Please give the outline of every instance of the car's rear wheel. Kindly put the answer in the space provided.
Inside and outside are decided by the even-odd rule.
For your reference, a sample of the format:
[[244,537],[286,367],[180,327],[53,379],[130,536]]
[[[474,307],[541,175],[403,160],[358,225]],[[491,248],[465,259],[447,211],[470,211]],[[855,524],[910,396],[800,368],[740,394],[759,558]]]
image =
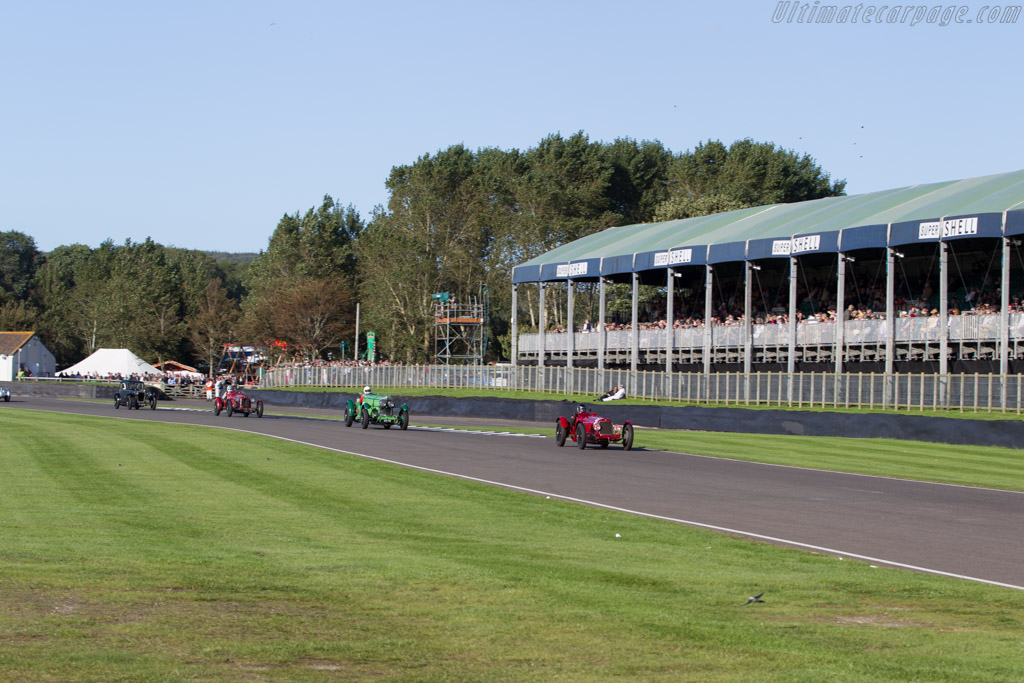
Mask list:
[[370,421],[370,416],[368,410],[364,408],[362,412],[361,419],[361,425],[362,429],[367,429],[369,425]]
[[351,427],[355,419],[353,411],[347,406],[344,413],[344,421],[346,427]]
[[563,447],[566,441],[568,429],[562,425],[562,421],[560,419],[556,424],[556,445],[559,447]]
[[582,450],[586,448],[586,432],[584,424],[578,424],[576,428],[576,444],[578,449]]
[[262,418],[264,411],[264,405],[262,400],[258,400],[256,406],[256,413],[258,418]]
[[400,426],[402,431],[407,430],[409,423],[409,415],[408,411],[403,411],[400,415]]
[[634,433],[633,426],[628,424],[623,426],[622,433],[622,438],[623,450],[630,451],[633,445]]

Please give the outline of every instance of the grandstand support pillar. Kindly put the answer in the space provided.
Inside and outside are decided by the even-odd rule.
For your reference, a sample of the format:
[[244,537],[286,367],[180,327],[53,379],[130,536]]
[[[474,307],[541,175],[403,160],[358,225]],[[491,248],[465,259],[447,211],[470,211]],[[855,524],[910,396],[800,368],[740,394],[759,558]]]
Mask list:
[[895,269],[894,265],[896,252],[892,247],[886,249],[886,305],[885,328],[885,355],[884,378],[883,407],[888,407],[895,401],[893,376],[894,366],[895,336],[894,303]]
[[798,262],[797,257],[791,255],[790,260],[789,291],[789,322],[787,372],[789,376],[787,394],[788,400],[791,404],[793,400],[793,384],[794,380],[797,333],[797,304]]
[[515,369],[518,364],[518,330],[517,325],[518,285],[514,283],[512,287],[511,306],[511,315],[510,319],[511,329],[511,362],[514,369],[513,374],[515,377]]
[[846,318],[845,285],[847,256],[840,251],[837,255],[837,284],[836,307],[835,340],[833,355],[835,367],[835,373],[837,380],[835,384],[835,396],[839,397],[839,379],[843,372],[843,366],[845,347],[845,330]]
[[713,269],[713,265],[707,264],[706,268],[705,291],[705,313],[704,318],[705,324],[702,337],[703,347],[703,373],[708,376],[711,371],[711,356],[713,325],[712,316]]
[[540,371],[543,371],[546,352],[545,336],[546,324],[546,307],[545,296],[546,284],[542,282],[538,283],[539,295],[538,343],[539,347],[538,354],[538,367]]
[[[1001,285],[999,357],[1000,379],[1000,407],[1005,410],[1007,406],[1007,391],[1009,351],[1009,313],[1011,285],[1010,280],[1011,248],[1011,238],[1003,238],[1002,251],[1002,262]],[[1004,228],[1005,226],[1005,213],[1004,215]]]
[[630,335],[631,353],[631,358],[630,365],[633,376],[633,385],[628,390],[634,394],[638,393],[636,383],[636,373],[638,369],[639,345],[639,330],[638,315],[639,293],[639,274],[634,271],[631,275],[631,292],[632,296],[631,309],[631,331]]
[[574,296],[575,284],[573,280],[567,278],[567,321],[566,332],[567,336],[566,377],[566,385],[567,393],[573,393],[573,363],[575,352],[574,306]]
[[599,277],[599,310],[596,330],[598,334],[598,387],[605,387],[604,377],[607,335],[605,327],[606,315],[606,282],[603,277]]
[[674,358],[674,295],[676,271],[670,267],[666,269],[667,274],[666,297],[666,313],[665,346],[666,352],[664,392],[665,397],[671,397],[672,366]]
[[752,274],[755,267],[751,262],[745,260],[744,295],[744,318],[743,327],[744,349],[744,372],[748,379],[747,388],[749,395],[749,375],[752,369],[752,280]]
[[939,383],[938,391],[940,404],[945,405],[947,393],[948,373],[949,319],[948,312],[948,244],[940,239],[939,246],[939,268],[940,272],[939,295],[939,320],[940,332],[939,339],[940,343],[939,354]]

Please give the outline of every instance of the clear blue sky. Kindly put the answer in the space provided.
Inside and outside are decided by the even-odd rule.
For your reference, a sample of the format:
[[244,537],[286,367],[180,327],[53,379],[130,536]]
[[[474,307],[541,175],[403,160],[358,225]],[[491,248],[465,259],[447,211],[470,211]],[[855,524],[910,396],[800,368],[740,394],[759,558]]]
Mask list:
[[384,183],[391,168],[452,145],[528,149],[548,134],[584,131],[593,140],[657,140],[678,153],[708,139],[769,141],[812,157],[834,178],[846,178],[850,194],[1024,168],[1019,46],[1024,36],[1024,15],[1011,24],[977,23],[982,1],[964,6],[963,23],[873,23],[817,23],[774,21],[779,2],[559,1],[285,1],[71,2],[0,0],[0,229],[25,231],[45,251],[63,244],[146,239],[186,248],[237,251],[263,250],[281,215],[317,206],[325,193],[357,208],[364,218],[388,199]]

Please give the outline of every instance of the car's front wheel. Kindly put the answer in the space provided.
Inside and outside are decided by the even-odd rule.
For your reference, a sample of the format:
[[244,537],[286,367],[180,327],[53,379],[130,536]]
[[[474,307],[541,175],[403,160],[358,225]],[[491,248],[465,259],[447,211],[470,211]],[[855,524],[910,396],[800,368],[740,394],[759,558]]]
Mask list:
[[229,418],[233,416],[234,410],[233,404],[229,401],[228,400],[226,407],[227,415]]
[[151,397],[149,402],[151,410],[156,410],[157,406],[157,399],[154,395],[153,397]]
[[115,409],[119,409],[120,407],[120,400],[117,396],[114,400],[114,405]]
[[578,449],[582,450],[586,448],[586,430],[584,424],[578,424],[576,428],[576,444]]
[[361,421],[361,425],[362,429],[367,429],[370,422],[370,418],[369,411],[364,408],[362,412]]

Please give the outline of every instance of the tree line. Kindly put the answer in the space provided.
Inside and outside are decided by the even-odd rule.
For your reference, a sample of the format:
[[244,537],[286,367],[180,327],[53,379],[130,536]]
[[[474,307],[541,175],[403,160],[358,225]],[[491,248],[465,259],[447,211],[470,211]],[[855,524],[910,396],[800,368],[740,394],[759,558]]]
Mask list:
[[[15,230],[0,233],[0,330],[35,330],[63,367],[102,347],[126,347],[150,361],[173,359],[206,366],[217,363],[224,343],[282,342],[278,347],[307,358],[340,357],[339,341],[353,339],[357,301],[361,312],[361,330],[376,332],[378,352],[394,361],[427,362],[433,354],[432,293],[450,292],[464,298],[488,288],[491,302],[489,359],[508,358],[512,267],[554,248],[611,226],[676,219],[777,202],[793,202],[843,194],[846,181],[833,181],[811,157],[747,139],[728,145],[712,140],[676,154],[658,142],[618,139],[610,143],[592,141],[582,132],[571,136],[549,135],[527,151],[452,146],[393,169],[386,181],[389,199],[366,219],[327,194],[318,206],[281,217],[266,248],[249,261],[228,255],[168,247],[152,241],[101,244],[97,249],[73,243],[42,254],[31,237]],[[533,313],[537,303],[527,287],[521,304]]]

